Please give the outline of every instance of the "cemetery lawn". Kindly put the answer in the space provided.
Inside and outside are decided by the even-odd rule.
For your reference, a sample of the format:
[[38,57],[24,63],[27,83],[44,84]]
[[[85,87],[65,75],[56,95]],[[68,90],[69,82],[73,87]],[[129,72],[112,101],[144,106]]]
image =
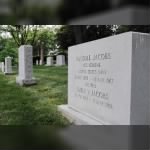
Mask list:
[[57,105],[67,103],[67,68],[66,66],[62,67],[53,67],[37,66],[35,67],[34,68],[34,75],[37,79],[38,84],[33,86],[24,87],[20,87],[20,86],[16,84],[15,80],[17,72],[15,71],[18,69],[14,69],[14,70],[16,74],[14,75],[9,75],[5,76],[0,71],[0,125],[46,125],[65,126],[69,125],[69,124],[68,120],[63,117],[57,110]]

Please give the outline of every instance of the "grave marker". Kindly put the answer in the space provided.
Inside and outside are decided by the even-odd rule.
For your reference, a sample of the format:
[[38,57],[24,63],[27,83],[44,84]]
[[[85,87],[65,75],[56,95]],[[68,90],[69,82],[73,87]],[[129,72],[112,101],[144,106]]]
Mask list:
[[56,66],[62,66],[66,64],[65,61],[65,56],[63,55],[58,55],[56,58]]
[[5,58],[5,74],[12,74],[13,73],[12,70],[12,58],[8,56],[8,57]]
[[53,66],[54,64],[54,62],[53,57],[47,57],[46,64],[46,66]]
[[4,74],[5,71],[5,66],[4,62],[1,62],[1,69]]
[[34,77],[33,79],[33,63],[32,50],[32,46],[30,45],[22,45],[21,47],[20,45],[19,52],[19,74],[17,78],[16,79],[16,83],[17,83],[22,86],[23,85],[29,85],[36,84],[36,81]]
[[90,42],[70,47],[69,49],[68,86],[68,105],[62,105],[58,108],[64,115],[77,124],[92,125],[148,125],[150,122],[150,117],[149,113],[150,105],[150,41],[150,34],[132,32],[125,33]]
[[36,61],[36,65],[39,65],[39,61],[37,59]]

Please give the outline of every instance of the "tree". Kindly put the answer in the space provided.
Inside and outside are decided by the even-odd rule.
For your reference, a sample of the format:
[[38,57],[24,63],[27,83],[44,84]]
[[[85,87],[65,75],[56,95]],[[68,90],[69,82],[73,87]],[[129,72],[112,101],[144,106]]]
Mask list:
[[62,26],[61,28],[57,30],[56,39],[57,39],[57,43],[59,47],[60,52],[61,51],[65,51],[67,50],[69,46],[74,45],[76,44],[76,40],[73,28],[75,27],[71,26]]
[[115,33],[117,34],[130,31],[141,32],[146,33],[150,33],[150,25],[120,25],[116,31]]
[[5,57],[9,56],[13,58],[12,60],[13,64],[16,64],[17,62],[17,55],[18,55],[17,51],[17,47],[13,39],[12,41],[12,38],[6,39],[4,39],[0,38],[1,47],[0,48],[0,62],[3,62],[5,59]]
[[[3,25],[5,26],[1,26],[0,29],[2,31],[10,33],[18,47],[22,45],[29,44],[31,44],[31,46],[34,42],[36,35],[38,27],[39,26],[33,25],[34,26],[28,25]],[[28,37],[30,32],[32,31],[33,32],[32,36],[32,40],[29,41],[32,43],[29,43]]]
[[79,25],[77,25],[72,26],[63,26],[58,30],[57,35],[57,39],[59,47],[60,50],[64,50],[67,51],[68,47],[73,45],[82,43],[98,39],[109,36],[113,34],[113,29],[112,31],[113,26],[111,25]]
[[41,64],[44,64],[44,55],[49,55],[47,54],[51,51],[55,51],[56,47],[57,49],[56,37],[56,33],[54,28],[45,28],[41,27],[39,31],[38,29],[37,35],[35,39],[34,47],[36,48],[35,53],[40,56]]

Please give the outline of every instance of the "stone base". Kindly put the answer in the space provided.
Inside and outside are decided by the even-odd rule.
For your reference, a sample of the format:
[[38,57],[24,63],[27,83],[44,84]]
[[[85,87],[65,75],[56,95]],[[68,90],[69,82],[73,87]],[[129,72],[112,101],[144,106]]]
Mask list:
[[54,65],[57,67],[62,66],[66,66],[66,64],[61,64],[63,65],[57,64]]
[[55,65],[46,65],[48,64],[44,65],[49,67],[53,66]]
[[21,86],[28,86],[37,84],[37,80],[33,78],[32,80],[28,80],[20,79],[18,76],[16,79],[16,83],[20,85]]
[[102,125],[102,123],[94,119],[87,116],[76,110],[75,110],[67,105],[62,105],[58,106],[58,111],[60,111],[64,117],[66,117],[70,122],[75,124],[76,125]]

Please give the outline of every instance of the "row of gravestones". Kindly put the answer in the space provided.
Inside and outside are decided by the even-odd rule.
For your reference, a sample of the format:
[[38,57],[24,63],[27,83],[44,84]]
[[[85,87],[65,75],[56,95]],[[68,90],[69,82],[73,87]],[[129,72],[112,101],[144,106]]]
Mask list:
[[[19,52],[19,74],[16,79],[16,83],[22,86],[25,85],[29,85],[36,84],[36,80],[33,76],[33,47],[30,45],[24,45],[20,46],[19,50],[18,54]],[[63,55],[58,55],[57,58],[56,66],[60,66],[65,65],[65,56]],[[53,60],[52,57],[48,57],[47,60],[47,65],[49,66],[53,64]]]
[[12,74],[13,73],[12,70],[12,58],[8,56],[8,57],[5,58],[5,64],[4,62],[0,62],[0,67],[1,71],[5,74]]
[[[16,83],[22,86],[25,85],[31,85],[36,83],[35,77],[34,79],[32,76],[32,69],[33,67],[32,52],[33,54],[32,49],[33,49],[32,46],[28,45],[24,45],[19,48],[19,74],[16,79]],[[12,72],[12,58],[10,57],[6,57],[5,59],[5,63],[3,62],[0,63],[0,67],[3,73],[7,74],[11,74]]]
[[[22,86],[25,85],[29,85],[36,84],[36,80],[33,76],[32,73],[33,75],[33,49],[31,45],[22,45],[19,49],[19,74],[16,79],[16,83]],[[3,73],[8,74],[12,74],[12,58],[10,57],[6,57],[5,60],[5,64],[4,62],[0,62],[0,68]],[[56,59],[56,65],[54,66],[61,66],[65,65],[65,56],[63,55],[58,55]],[[53,61],[53,57],[48,57],[47,60],[47,66],[50,66],[54,65]]]
[[[65,61],[65,56],[63,55],[60,55],[56,56],[56,63],[54,63],[54,58],[52,57],[47,57],[46,62],[46,66],[62,66],[66,64]],[[39,63],[39,60],[36,60],[36,65],[41,65],[41,60]]]
[[[70,47],[68,53],[69,62],[68,71],[68,105],[61,105],[57,108],[65,116],[76,124],[85,125],[150,125],[150,34],[137,33],[133,32],[129,32],[118,35],[82,44],[75,46]],[[29,85],[37,83],[34,77],[33,79],[32,70],[33,65],[32,54],[32,46],[28,45],[24,45],[19,48],[19,74],[17,78],[16,77],[16,82],[21,85]]]

